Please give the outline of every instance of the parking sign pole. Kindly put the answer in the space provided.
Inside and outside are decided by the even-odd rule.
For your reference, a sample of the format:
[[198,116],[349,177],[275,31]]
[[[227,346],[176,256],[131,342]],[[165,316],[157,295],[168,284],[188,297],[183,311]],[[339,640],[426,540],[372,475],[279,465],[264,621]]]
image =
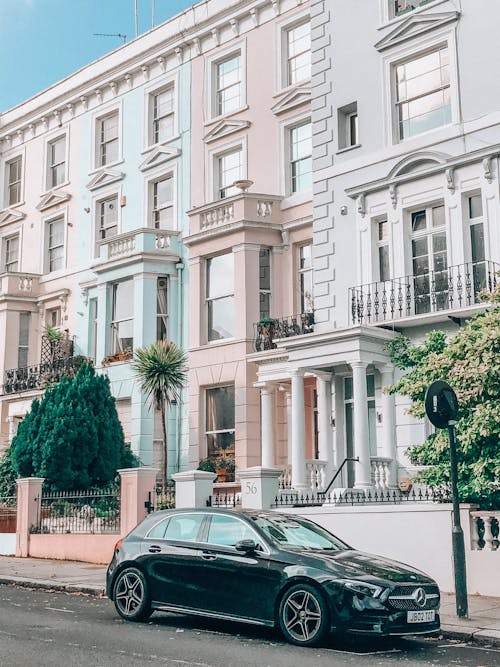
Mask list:
[[466,563],[464,537],[460,519],[459,499],[458,488],[458,475],[457,454],[455,434],[455,421],[449,420],[448,427],[450,447],[451,481],[453,512],[452,541],[456,602],[456,612],[458,617],[468,617],[467,583],[466,580]]

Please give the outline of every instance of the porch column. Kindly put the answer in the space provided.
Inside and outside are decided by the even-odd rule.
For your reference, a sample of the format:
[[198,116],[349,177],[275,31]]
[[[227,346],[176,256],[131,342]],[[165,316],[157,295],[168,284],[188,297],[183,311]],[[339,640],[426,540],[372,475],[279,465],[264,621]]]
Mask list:
[[293,489],[307,489],[306,474],[305,447],[305,417],[304,376],[303,371],[296,370],[291,372],[292,404],[292,477],[291,484]]
[[332,411],[332,401],[331,376],[327,375],[317,375],[318,404],[318,420],[319,432],[318,436],[319,452],[319,459],[326,462],[326,478],[325,482],[328,484],[331,478],[333,469],[333,435],[331,419]]
[[274,385],[267,384],[261,388],[261,464],[263,468],[272,468],[275,463],[275,449],[274,426]]
[[290,391],[286,391],[285,395],[286,401],[287,430],[287,462],[291,467],[292,461],[292,400]]
[[393,384],[394,380],[394,368],[390,365],[386,365],[381,368],[382,398],[381,404],[382,410],[382,445],[384,457],[391,459],[391,463],[388,464],[389,472],[387,481],[390,487],[396,486],[397,482],[397,458],[395,428],[395,397],[384,392],[384,388]]
[[369,433],[366,376],[367,363],[363,362],[350,362],[353,372],[353,401],[354,443],[355,455],[359,458],[359,462],[355,464],[355,488],[367,488],[371,487],[371,466],[369,442]]

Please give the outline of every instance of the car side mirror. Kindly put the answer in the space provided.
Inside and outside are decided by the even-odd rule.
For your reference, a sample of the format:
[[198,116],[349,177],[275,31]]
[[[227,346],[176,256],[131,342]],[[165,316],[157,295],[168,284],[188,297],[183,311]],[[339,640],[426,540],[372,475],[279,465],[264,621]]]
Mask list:
[[246,553],[250,553],[258,549],[258,545],[254,540],[250,539],[245,539],[237,542],[235,545],[236,550]]

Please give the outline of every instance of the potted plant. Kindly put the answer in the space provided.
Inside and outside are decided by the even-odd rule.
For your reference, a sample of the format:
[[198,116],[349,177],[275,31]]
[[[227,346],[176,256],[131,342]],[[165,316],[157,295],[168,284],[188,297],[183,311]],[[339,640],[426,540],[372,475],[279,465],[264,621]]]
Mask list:
[[217,482],[226,482],[228,474],[228,468],[230,464],[231,459],[224,457],[220,457],[215,460],[215,471],[217,475]]
[[216,469],[213,460],[209,458],[205,458],[205,459],[200,460],[197,469],[203,471],[211,472],[215,473]]

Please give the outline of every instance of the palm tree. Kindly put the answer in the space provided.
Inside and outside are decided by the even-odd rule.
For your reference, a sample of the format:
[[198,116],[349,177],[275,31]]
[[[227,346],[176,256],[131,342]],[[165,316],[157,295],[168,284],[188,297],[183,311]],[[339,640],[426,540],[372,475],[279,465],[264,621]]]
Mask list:
[[152,398],[155,408],[160,410],[163,436],[163,443],[161,461],[161,474],[163,489],[166,485],[167,459],[166,406],[180,401],[180,394],[186,383],[187,364],[187,358],[183,350],[171,342],[159,341],[135,350],[132,367],[137,374],[142,391],[148,398]]

